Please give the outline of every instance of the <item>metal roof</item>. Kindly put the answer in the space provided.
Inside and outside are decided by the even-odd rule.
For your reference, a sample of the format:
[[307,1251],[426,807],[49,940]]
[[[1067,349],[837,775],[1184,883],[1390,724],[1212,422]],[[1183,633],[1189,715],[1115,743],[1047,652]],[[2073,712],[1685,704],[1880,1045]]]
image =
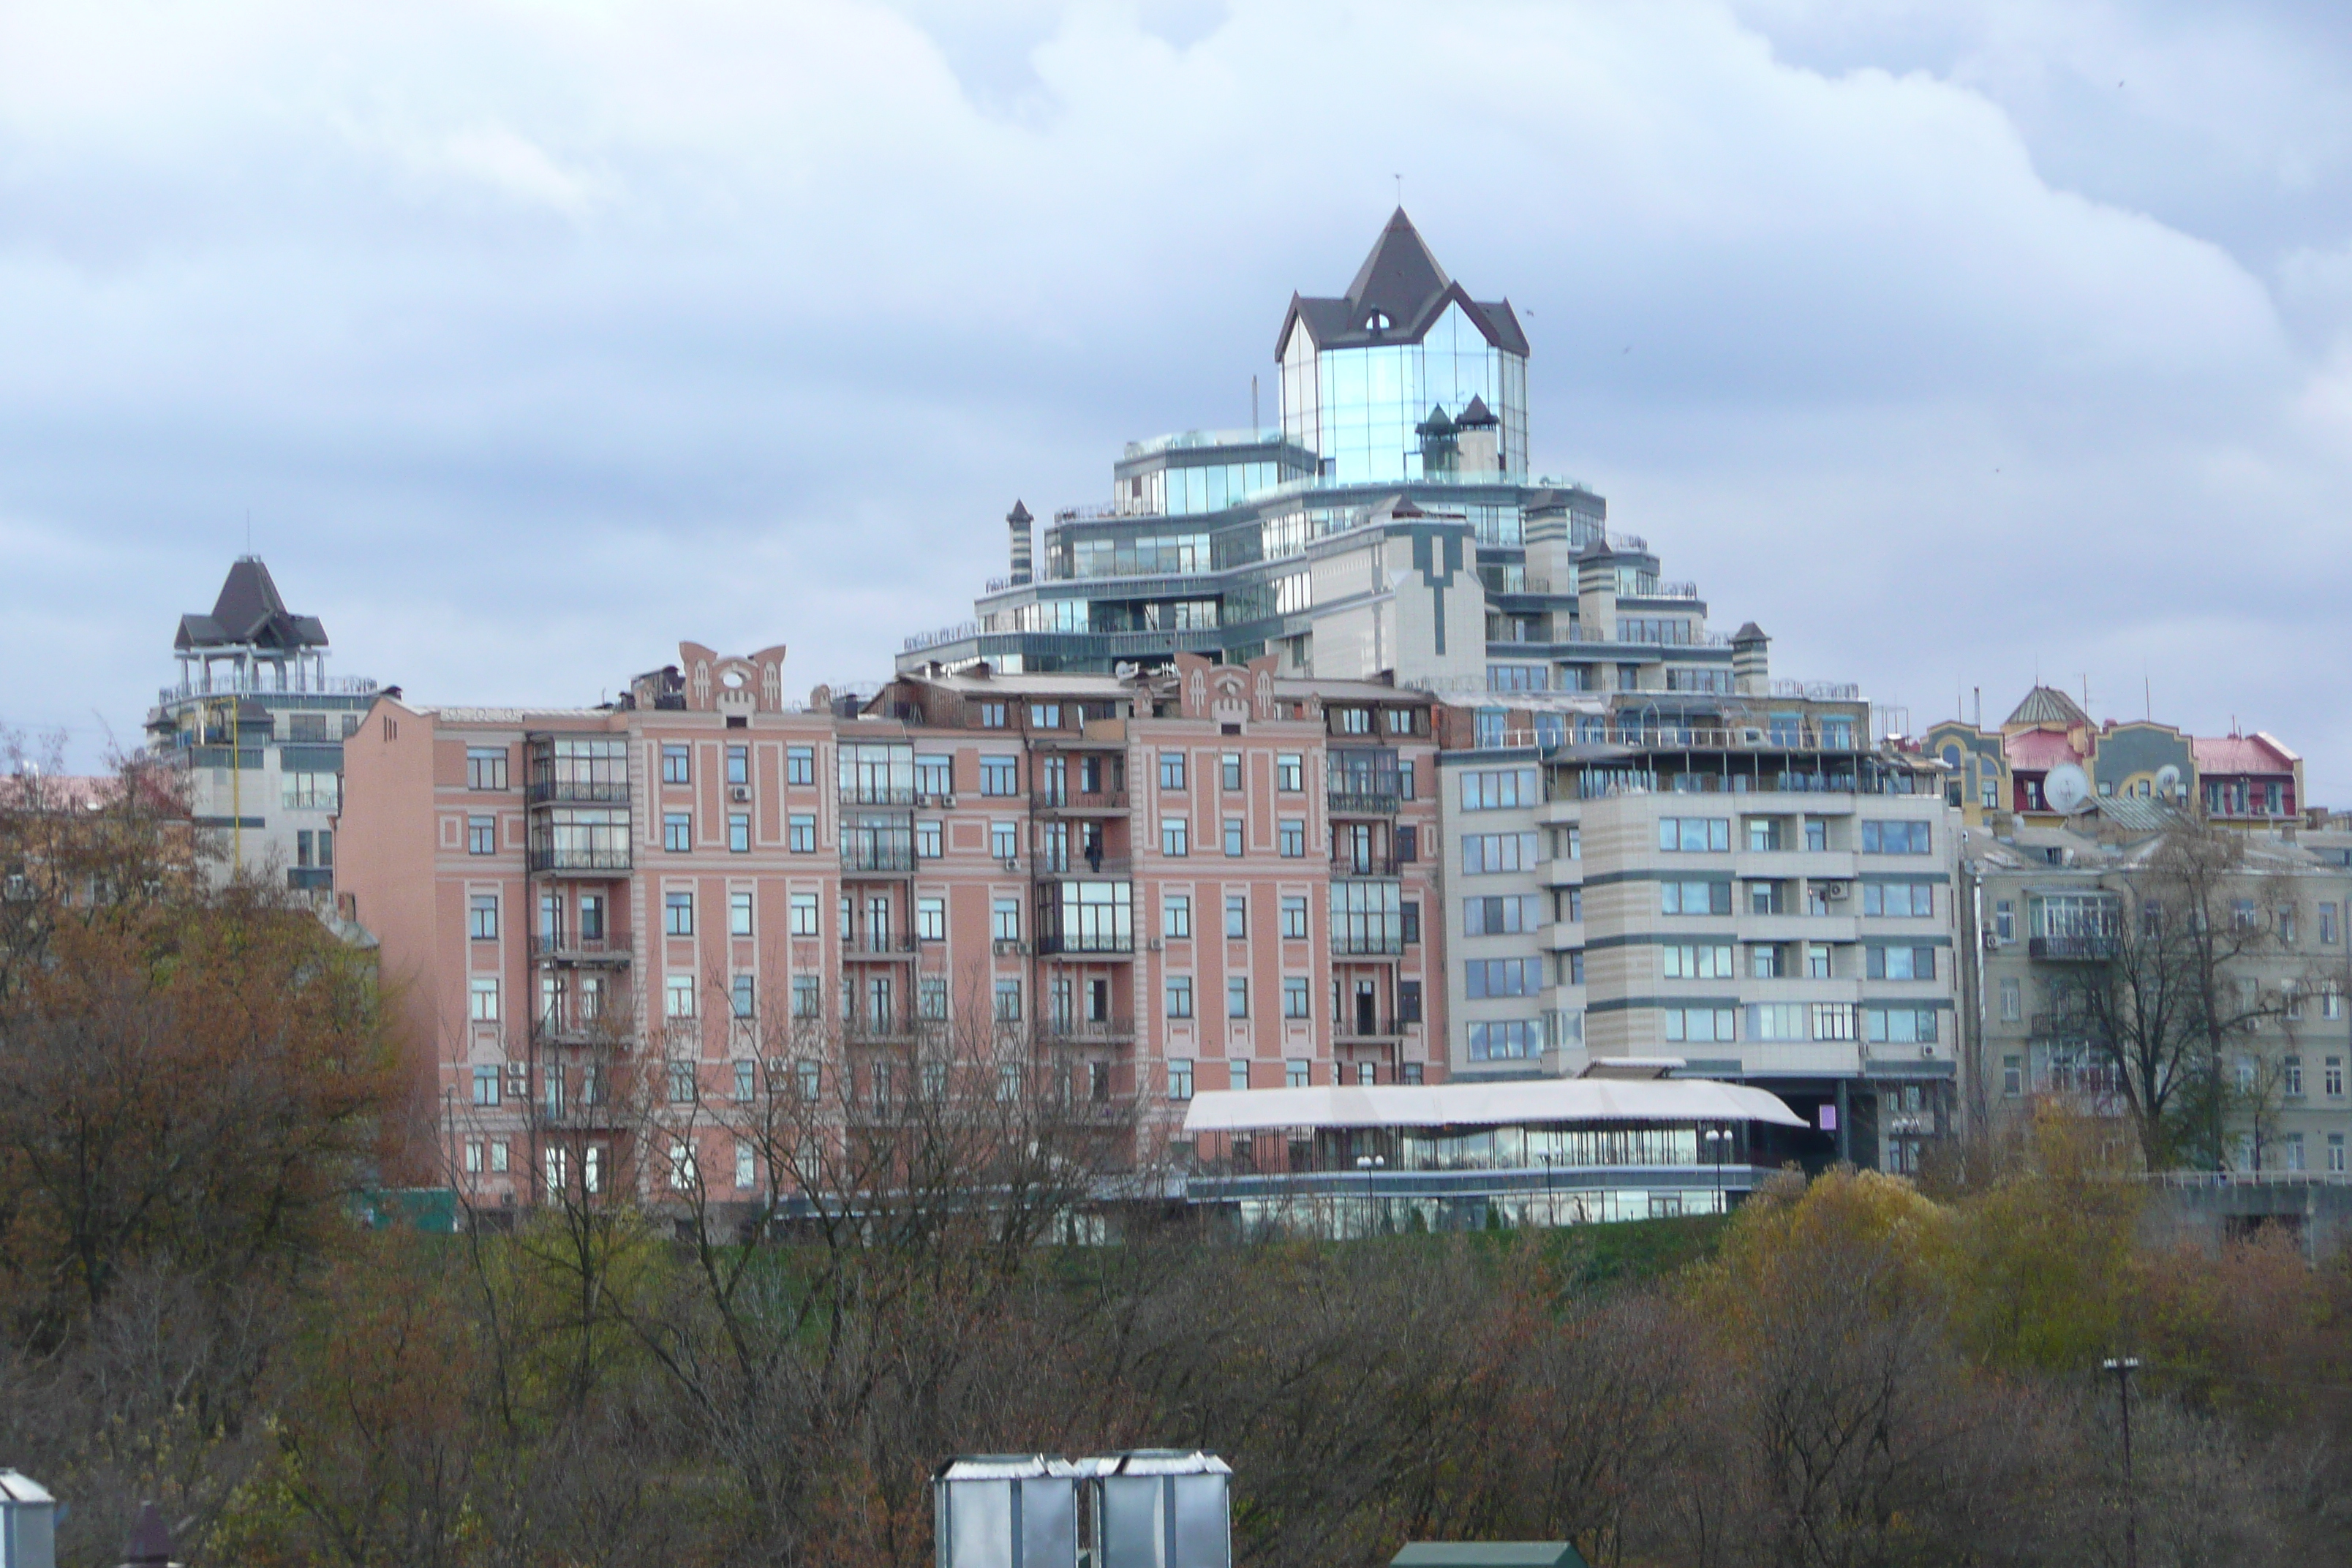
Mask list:
[[234,561],[210,615],[184,614],[174,641],[175,649],[191,650],[209,647],[268,647],[289,649],[326,647],[329,639],[319,618],[289,612],[260,557],[248,555]]
[[1333,1086],[1200,1092],[1191,1100],[1184,1123],[1187,1133],[1288,1128],[1394,1128],[1621,1121],[1759,1121],[1789,1126],[1807,1125],[1768,1090],[1707,1079],[1549,1079],[1453,1082],[1442,1085]]
[[1391,1560],[1391,1568],[1587,1568],[1585,1561],[1571,1542],[1433,1542],[1408,1544]]
[[2092,724],[2088,715],[2070,698],[2057,689],[2038,685],[2031,689],[2003,724],[2034,724],[2056,722],[2070,726]]
[[[1295,324],[1305,323],[1318,349],[1419,342],[1449,302],[1457,303],[1490,343],[1507,352],[1526,356],[1529,347],[1508,300],[1477,302],[1446,275],[1402,207],[1396,209],[1341,299],[1294,296],[1277,338],[1276,353],[1278,359]],[[1375,329],[1370,323],[1374,311],[1386,319],[1386,325]]]

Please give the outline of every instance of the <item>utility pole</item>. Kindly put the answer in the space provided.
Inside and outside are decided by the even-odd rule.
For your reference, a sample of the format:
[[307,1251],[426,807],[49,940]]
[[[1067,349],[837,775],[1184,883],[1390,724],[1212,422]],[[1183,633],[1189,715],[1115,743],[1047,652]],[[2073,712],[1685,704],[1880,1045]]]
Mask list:
[[2140,1367],[2137,1357],[2108,1358],[2103,1364],[2105,1370],[2115,1373],[2117,1379],[2121,1423],[2121,1436],[2125,1500],[2125,1568],[2137,1568],[2136,1521],[2136,1496],[2133,1488],[2129,1382],[2131,1374]]

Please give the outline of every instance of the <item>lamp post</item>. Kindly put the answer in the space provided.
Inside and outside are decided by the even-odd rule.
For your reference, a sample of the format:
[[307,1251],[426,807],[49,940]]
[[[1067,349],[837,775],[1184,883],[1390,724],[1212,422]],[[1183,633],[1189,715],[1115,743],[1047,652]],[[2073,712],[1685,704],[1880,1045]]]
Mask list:
[[1374,1199],[1374,1173],[1385,1166],[1384,1157],[1377,1154],[1358,1155],[1355,1162],[1357,1168],[1366,1175],[1367,1213],[1366,1234],[1370,1235],[1372,1231],[1372,1217]]
[[1556,1204],[1554,1197],[1552,1174],[1557,1156],[1551,1153],[1545,1153],[1538,1156],[1546,1172],[1544,1185],[1544,1191],[1546,1198],[1546,1223],[1548,1226],[1557,1227],[1559,1224]]
[[2136,1529],[2136,1499],[2133,1487],[2131,1442],[2129,1378],[2141,1365],[2136,1356],[2105,1359],[2102,1368],[2116,1374],[2118,1383],[2125,1499],[2125,1568],[2137,1568]]
[[1722,1165],[1732,1136],[1728,1130],[1710,1127],[1705,1130],[1702,1136],[1706,1147],[1710,1163],[1713,1167],[1717,1213],[1723,1213]]

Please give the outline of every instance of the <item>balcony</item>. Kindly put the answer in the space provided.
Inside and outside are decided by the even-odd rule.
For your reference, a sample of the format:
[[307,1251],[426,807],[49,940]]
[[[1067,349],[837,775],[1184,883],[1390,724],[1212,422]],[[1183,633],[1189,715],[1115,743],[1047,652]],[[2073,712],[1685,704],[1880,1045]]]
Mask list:
[[630,786],[625,780],[615,781],[537,779],[529,784],[526,790],[527,804],[533,805],[559,804],[625,805],[630,801]]
[[1117,958],[1131,956],[1136,949],[1131,932],[1105,931],[1090,932],[1059,932],[1046,931],[1039,936],[1036,945],[1038,955],[1046,956]]
[[1041,1037],[1049,1044],[1129,1044],[1136,1038],[1136,1024],[1132,1016],[1115,1015],[1097,1019],[1049,1017],[1041,1027]]
[[840,783],[837,797],[841,804],[848,805],[902,807],[911,808],[917,804],[918,793],[911,784],[903,786],[860,781]]
[[2081,1013],[2067,1011],[2046,1011],[2034,1013],[2030,1019],[2031,1035],[2065,1039],[2083,1039],[2094,1032],[2093,1023]]
[[844,844],[840,853],[840,867],[844,875],[910,875],[916,867],[913,845],[868,843]]
[[527,850],[527,868],[532,875],[546,875],[606,878],[628,875],[632,867],[631,853],[626,849],[583,849],[538,847]]
[[562,965],[627,966],[635,961],[634,942],[626,938],[549,938],[542,934],[533,938],[531,954],[534,962]]
[[1401,775],[1349,775],[1334,780],[1326,797],[1329,815],[1336,816],[1394,816],[1400,809],[1402,795]]
[[2032,936],[2029,938],[2029,957],[2038,961],[2068,962],[2105,962],[2117,956],[2117,938],[2111,934],[2098,935]]
[[843,960],[852,962],[902,961],[914,957],[919,948],[913,937],[905,935],[857,933],[845,940],[842,950]]
[[1345,853],[1332,857],[1330,863],[1331,873],[1334,877],[1346,878],[1394,879],[1400,875],[1401,862],[1393,854],[1362,854]]
[[1124,790],[1041,790],[1032,795],[1032,807],[1040,812],[1061,813],[1082,816],[1090,814],[1124,815],[1129,808],[1128,793]]
[[1336,1044],[1393,1043],[1403,1038],[1403,1026],[1397,1019],[1374,1016],[1351,1016],[1334,1024],[1334,1039]]
[[1403,953],[1405,945],[1400,931],[1371,931],[1333,934],[1330,942],[1330,952],[1334,959],[1351,957],[1398,957]]

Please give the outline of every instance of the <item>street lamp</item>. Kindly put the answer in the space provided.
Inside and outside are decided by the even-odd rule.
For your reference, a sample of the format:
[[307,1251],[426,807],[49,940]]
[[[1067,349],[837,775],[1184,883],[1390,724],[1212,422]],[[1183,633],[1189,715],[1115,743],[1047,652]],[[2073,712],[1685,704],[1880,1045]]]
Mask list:
[[1367,1213],[1366,1234],[1370,1235],[1372,1231],[1372,1207],[1374,1201],[1374,1173],[1386,1166],[1384,1157],[1377,1154],[1358,1155],[1355,1161],[1356,1167],[1366,1175]]
[[1553,1187],[1552,1174],[1557,1156],[1551,1153],[1545,1153],[1538,1156],[1546,1172],[1544,1189],[1546,1199],[1546,1225],[1557,1228],[1559,1222]]
[[1713,1169],[1717,1214],[1723,1212],[1722,1166],[1732,1135],[1728,1130],[1709,1127],[1702,1134]]
[[2136,1531],[2136,1499],[2133,1489],[2130,1415],[2129,1381],[2131,1374],[2140,1367],[2140,1361],[2135,1357],[2109,1358],[2103,1363],[2103,1370],[2115,1373],[2118,1383],[2126,1510],[2125,1521],[2126,1568],[2137,1568]]

